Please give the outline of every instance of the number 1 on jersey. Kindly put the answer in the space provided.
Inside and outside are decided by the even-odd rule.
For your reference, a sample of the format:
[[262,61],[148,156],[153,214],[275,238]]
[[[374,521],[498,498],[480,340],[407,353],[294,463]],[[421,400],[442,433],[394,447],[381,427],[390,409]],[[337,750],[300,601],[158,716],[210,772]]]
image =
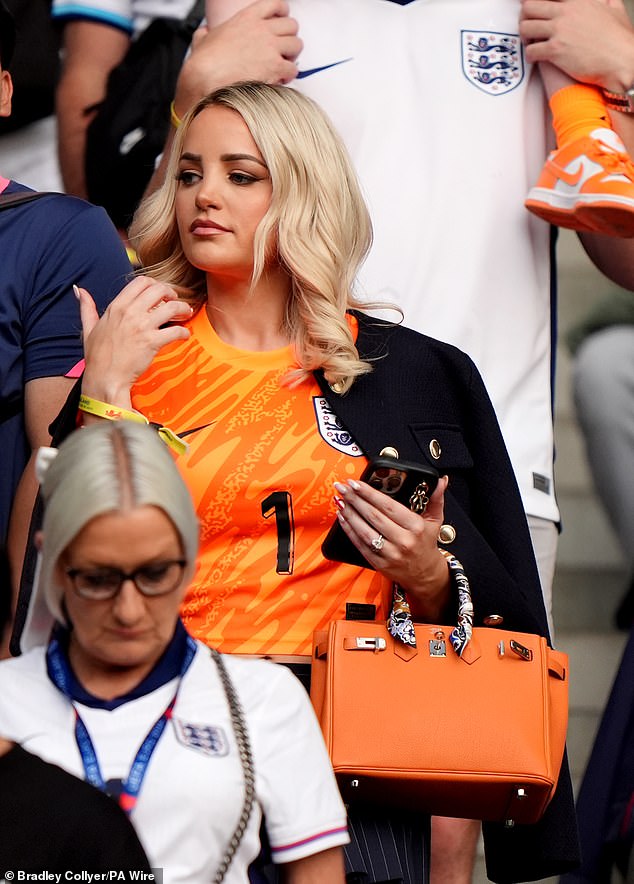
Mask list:
[[262,516],[268,519],[271,515],[275,516],[278,541],[277,542],[277,560],[276,573],[292,575],[294,562],[294,523],[291,493],[283,491],[274,491],[262,501],[261,508]]

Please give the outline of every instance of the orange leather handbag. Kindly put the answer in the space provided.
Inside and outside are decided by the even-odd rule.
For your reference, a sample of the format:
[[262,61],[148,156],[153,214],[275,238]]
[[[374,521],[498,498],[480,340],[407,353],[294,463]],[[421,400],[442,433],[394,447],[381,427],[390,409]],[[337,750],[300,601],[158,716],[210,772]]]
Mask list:
[[383,622],[333,621],[327,632],[315,633],[310,696],[316,711],[344,800],[386,803],[439,815],[531,824],[540,818],[554,793],[564,752],[568,712],[568,659],[564,653],[550,649],[544,637],[483,627],[475,628],[461,657],[455,652],[449,639],[451,627],[415,624],[416,647],[408,647],[392,637]]

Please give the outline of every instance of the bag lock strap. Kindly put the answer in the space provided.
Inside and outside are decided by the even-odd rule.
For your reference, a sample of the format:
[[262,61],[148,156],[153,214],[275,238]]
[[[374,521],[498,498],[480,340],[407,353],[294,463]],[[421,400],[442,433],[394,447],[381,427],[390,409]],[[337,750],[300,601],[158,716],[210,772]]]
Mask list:
[[370,651],[377,652],[386,650],[387,644],[385,638],[379,636],[375,637],[369,636],[356,636],[352,637],[345,637],[343,641],[343,646],[345,650],[351,650]]

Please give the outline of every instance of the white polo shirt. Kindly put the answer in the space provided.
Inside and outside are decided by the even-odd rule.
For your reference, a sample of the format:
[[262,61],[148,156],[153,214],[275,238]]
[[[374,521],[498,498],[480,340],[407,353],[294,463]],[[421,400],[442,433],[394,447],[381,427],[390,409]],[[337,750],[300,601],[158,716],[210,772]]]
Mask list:
[[[197,652],[181,683],[173,714],[150,759],[137,804],[131,817],[152,866],[164,868],[164,884],[201,884],[212,879],[238,821],[244,797],[243,773],[225,696],[216,667],[205,646],[197,642]],[[304,688],[286,668],[270,662],[225,656],[224,661],[239,696],[245,716],[254,758],[256,802],[238,852],[224,880],[229,884],[245,884],[249,865],[260,851],[259,827],[263,816],[275,863],[287,863],[348,842],[345,813],[318,724]],[[74,734],[74,711],[69,701],[51,682],[46,671],[45,648],[38,648],[22,656],[0,662],[0,733],[37,755],[84,779],[84,771]],[[125,779],[141,742],[171,700],[177,683],[175,678],[150,693],[110,710],[77,703],[77,708],[93,742],[104,780]]]

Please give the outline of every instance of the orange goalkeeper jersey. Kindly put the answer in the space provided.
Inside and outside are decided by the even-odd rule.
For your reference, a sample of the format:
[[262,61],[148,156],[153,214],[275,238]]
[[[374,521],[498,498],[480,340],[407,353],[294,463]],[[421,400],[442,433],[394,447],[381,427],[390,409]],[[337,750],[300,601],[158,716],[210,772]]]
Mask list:
[[338,421],[312,376],[293,390],[279,383],[295,362],[290,347],[268,352],[245,352],[220,341],[202,309],[190,322],[191,339],[165,347],[133,388],[132,405],[150,420],[166,425],[189,443],[189,449],[177,462],[193,496],[201,524],[201,546],[197,570],[181,612],[191,634],[224,652],[252,654],[310,654],[313,631],[344,615],[346,602],[375,604],[378,618],[386,618],[390,582],[371,570],[324,560],[319,547],[335,517],[333,482],[359,476],[366,462],[362,452]]

